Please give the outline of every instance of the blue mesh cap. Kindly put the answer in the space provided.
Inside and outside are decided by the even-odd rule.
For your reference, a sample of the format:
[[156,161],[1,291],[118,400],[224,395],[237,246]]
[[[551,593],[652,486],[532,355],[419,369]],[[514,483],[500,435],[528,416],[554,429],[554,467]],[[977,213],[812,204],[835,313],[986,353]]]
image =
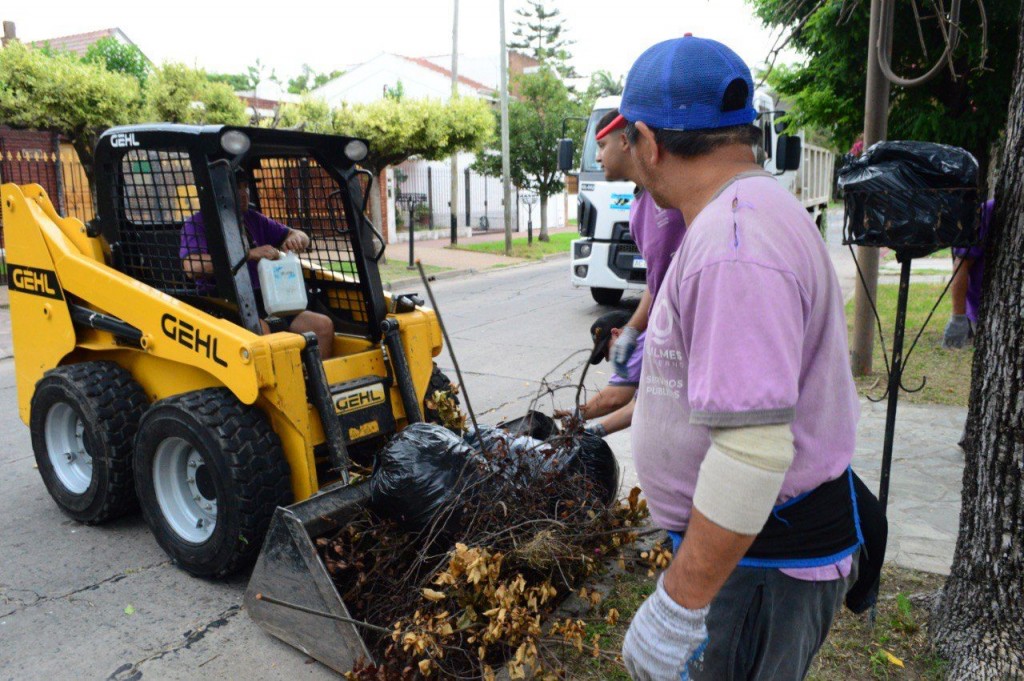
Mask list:
[[[619,109],[624,118],[631,122],[642,121],[654,129],[691,130],[710,129],[752,123],[756,116],[752,103],[754,87],[749,68],[735,52],[718,41],[687,36],[658,43],[644,52],[630,69]],[[745,81],[747,88],[746,102],[742,108],[730,111],[722,111],[723,99],[729,84],[738,79]]]

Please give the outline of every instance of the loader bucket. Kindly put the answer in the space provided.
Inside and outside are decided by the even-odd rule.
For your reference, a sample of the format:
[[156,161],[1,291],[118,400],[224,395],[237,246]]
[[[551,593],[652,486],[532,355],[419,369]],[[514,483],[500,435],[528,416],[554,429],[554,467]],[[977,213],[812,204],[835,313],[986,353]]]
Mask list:
[[359,658],[373,660],[356,625],[258,599],[257,595],[271,597],[315,612],[346,618],[350,615],[331,579],[315,545],[316,539],[341,528],[369,501],[369,484],[339,485],[325,489],[313,497],[290,506],[276,509],[244,597],[244,605],[251,619],[267,632],[339,672],[348,672]]

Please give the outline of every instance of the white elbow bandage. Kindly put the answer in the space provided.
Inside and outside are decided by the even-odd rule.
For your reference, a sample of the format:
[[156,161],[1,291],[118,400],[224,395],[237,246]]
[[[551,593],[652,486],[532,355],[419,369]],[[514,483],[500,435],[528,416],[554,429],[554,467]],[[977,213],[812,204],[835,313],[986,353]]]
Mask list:
[[700,468],[693,503],[695,508],[717,525],[739,534],[754,535],[759,533],[774,506],[794,456],[794,441],[789,424],[711,430],[712,444]]

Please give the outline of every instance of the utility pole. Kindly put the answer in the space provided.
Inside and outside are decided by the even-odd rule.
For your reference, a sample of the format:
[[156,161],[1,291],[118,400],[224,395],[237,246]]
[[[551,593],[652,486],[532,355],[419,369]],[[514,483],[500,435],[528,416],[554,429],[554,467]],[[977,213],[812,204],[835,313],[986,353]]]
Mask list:
[[500,39],[501,43],[500,64],[501,135],[502,157],[503,204],[504,212],[505,248],[506,256],[511,256],[512,250],[512,238],[511,225],[512,217],[510,171],[510,155],[508,93],[508,52],[507,54],[504,0],[499,0]]
[[[458,238],[458,167],[457,152],[453,152],[451,157],[450,214],[450,223],[451,231],[450,240],[452,244],[457,244]],[[451,74],[452,72],[451,91],[452,100],[458,96],[458,12],[459,0],[453,0],[452,58]]]
[[[865,108],[864,148],[887,138],[887,130],[890,81],[883,73],[879,63],[879,50],[884,50],[888,63],[891,56],[891,29],[884,32],[889,38],[884,46],[879,44],[882,22],[891,20],[891,16],[883,11],[882,0],[871,0]],[[857,257],[865,281],[855,289],[855,311],[851,362],[854,375],[865,375],[871,373],[874,335],[874,320],[871,303],[876,297],[879,263],[879,248],[858,246]]]

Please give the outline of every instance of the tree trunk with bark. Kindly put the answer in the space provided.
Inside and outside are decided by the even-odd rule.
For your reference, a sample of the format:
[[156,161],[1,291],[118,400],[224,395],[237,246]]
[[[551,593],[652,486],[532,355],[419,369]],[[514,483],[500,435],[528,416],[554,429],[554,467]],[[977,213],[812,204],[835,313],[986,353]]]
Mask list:
[[[959,534],[951,572],[932,617],[931,630],[937,652],[949,661],[948,679],[1024,679],[1024,153],[1024,49],[1018,53],[1002,166],[995,187],[996,209],[986,248],[985,279],[980,326],[975,349],[969,410]],[[1024,38],[1024,14],[1018,30]]]
[[544,242],[550,242],[550,237],[548,233],[548,216],[547,209],[549,196],[541,192],[539,204],[540,216],[540,231],[538,236],[538,240]]

